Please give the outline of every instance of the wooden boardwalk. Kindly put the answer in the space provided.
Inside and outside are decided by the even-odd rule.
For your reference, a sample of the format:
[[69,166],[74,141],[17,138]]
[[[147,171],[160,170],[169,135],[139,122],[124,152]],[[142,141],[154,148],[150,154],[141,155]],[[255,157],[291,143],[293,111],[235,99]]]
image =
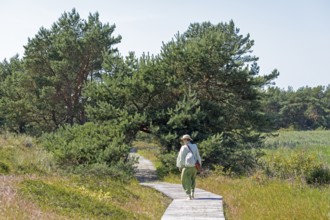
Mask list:
[[223,209],[223,203],[222,196],[197,188],[195,190],[195,199],[191,200],[187,200],[187,197],[183,189],[181,184],[173,184],[162,182],[156,182],[155,169],[151,162],[142,157],[135,153],[133,153],[134,156],[139,157],[139,164],[137,168],[137,172],[136,177],[141,182],[140,184],[147,187],[151,187],[161,192],[173,200],[172,202],[166,210],[161,219],[164,220],[211,220],[215,219],[220,220],[225,220]]
[[187,200],[187,197],[182,188],[182,184],[173,184],[161,182],[154,182],[150,183],[140,183],[145,186],[151,187],[161,192],[174,200],[172,202],[169,206],[162,217],[162,220],[181,220],[198,219],[203,220],[220,219],[224,220],[222,197],[218,195],[196,188],[195,191],[195,199],[191,200]]

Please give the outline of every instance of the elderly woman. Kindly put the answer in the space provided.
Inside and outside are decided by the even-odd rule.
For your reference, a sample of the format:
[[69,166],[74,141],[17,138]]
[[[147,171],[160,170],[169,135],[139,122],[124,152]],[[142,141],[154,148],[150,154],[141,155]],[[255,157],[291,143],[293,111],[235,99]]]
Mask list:
[[196,182],[197,168],[196,170],[195,164],[197,160],[198,160],[201,165],[201,158],[196,144],[191,143],[192,140],[190,136],[186,134],[181,139],[183,143],[179,152],[177,159],[177,166],[181,172],[181,180],[183,188],[187,195],[189,200],[194,199],[194,193]]

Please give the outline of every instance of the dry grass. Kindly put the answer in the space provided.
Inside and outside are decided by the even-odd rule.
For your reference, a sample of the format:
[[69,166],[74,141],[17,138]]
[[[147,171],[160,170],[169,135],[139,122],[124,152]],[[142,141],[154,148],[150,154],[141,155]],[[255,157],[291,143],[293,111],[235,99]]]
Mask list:
[[19,196],[16,187],[17,184],[27,177],[19,176],[7,176],[1,175],[0,178],[0,219],[6,220],[11,219],[45,219],[49,220],[64,219],[68,219],[58,215],[54,213],[42,211],[40,208],[30,201],[26,200]]
[[222,195],[225,203],[225,212],[228,219],[261,219],[281,219],[285,220],[290,219],[329,219],[330,209],[330,187],[316,188],[301,184],[278,180],[274,180],[258,176],[236,179],[223,176],[217,176],[213,175],[202,179],[198,179],[197,187]]
[[[322,187],[312,187],[302,183],[285,181],[276,179],[271,179],[267,177],[262,173],[256,173],[253,177],[233,178],[214,174],[206,177],[197,176],[197,187],[223,196],[224,202],[224,211],[227,220],[234,220],[238,219],[247,220],[282,220],[301,219],[326,220],[330,219],[330,186]],[[180,176],[172,174],[166,177],[163,181],[175,183],[180,183]]]

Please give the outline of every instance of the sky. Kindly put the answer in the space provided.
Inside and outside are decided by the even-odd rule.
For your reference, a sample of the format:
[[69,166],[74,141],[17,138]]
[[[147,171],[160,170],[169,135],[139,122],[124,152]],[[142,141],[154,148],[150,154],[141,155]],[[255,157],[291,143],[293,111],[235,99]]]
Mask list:
[[23,46],[27,44],[28,38],[33,39],[41,27],[50,29],[52,24],[57,21],[64,12],[70,12],[74,7],[83,19],[87,19],[89,13],[99,12],[101,23],[116,24],[114,35],[122,35],[122,42],[116,45],[123,56],[127,55],[129,51],[134,51],[138,57],[144,52],[156,55],[160,52],[162,44],[170,41],[177,32],[184,33],[191,23],[209,21],[214,24],[233,20],[240,33],[246,37],[247,33],[256,42],[252,49],[255,56],[259,57],[260,75],[269,74],[276,68],[281,74],[275,81],[275,86],[285,89],[289,87],[296,89],[307,86],[312,87],[321,85],[326,86],[330,85],[330,0],[279,0],[275,1],[267,0],[138,0],[45,0],[0,0],[0,61],[7,60],[17,54],[22,58],[24,54]]

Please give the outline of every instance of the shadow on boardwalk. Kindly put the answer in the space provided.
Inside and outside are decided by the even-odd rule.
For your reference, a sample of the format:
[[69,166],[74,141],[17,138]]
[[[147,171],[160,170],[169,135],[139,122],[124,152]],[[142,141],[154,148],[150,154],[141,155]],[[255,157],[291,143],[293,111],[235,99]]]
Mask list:
[[196,188],[195,191],[195,200],[188,200],[182,188],[181,184],[173,184],[162,182],[157,182],[157,177],[156,170],[151,161],[150,161],[139,155],[135,152],[132,152],[131,155],[138,158],[139,161],[136,172],[136,177],[140,182],[141,185],[153,188],[161,192],[173,200],[172,202],[166,210],[161,219],[164,220],[184,220],[189,219],[199,220],[197,219],[204,220],[219,219],[224,220],[223,205],[222,196],[200,189]]

